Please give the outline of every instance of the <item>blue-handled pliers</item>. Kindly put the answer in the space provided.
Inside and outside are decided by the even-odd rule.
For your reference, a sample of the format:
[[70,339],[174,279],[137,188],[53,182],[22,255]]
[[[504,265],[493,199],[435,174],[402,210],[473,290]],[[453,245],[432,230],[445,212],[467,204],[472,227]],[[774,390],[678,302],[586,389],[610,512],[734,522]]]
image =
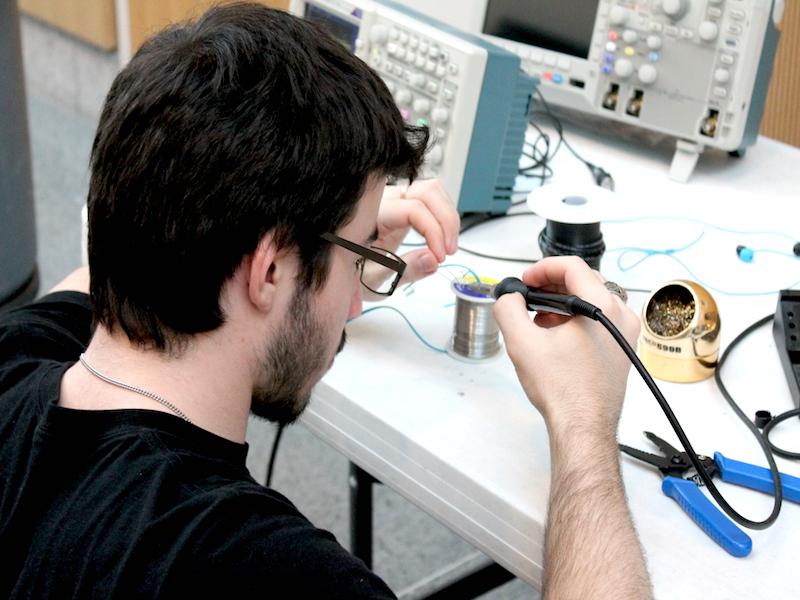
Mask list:
[[[752,540],[719,510],[699,489],[702,482],[694,469],[687,453],[679,451],[664,440],[650,432],[645,432],[646,437],[659,447],[664,456],[648,453],[622,444],[618,445],[623,452],[658,468],[664,477],[661,488],[664,494],[674,499],[683,509],[712,539],[733,556],[742,557],[748,555],[752,548]],[[769,469],[727,458],[717,451],[712,458],[701,455],[696,456],[711,477],[718,476],[724,481],[768,493],[773,494],[774,486]],[[780,473],[784,498],[800,504],[800,478]]]

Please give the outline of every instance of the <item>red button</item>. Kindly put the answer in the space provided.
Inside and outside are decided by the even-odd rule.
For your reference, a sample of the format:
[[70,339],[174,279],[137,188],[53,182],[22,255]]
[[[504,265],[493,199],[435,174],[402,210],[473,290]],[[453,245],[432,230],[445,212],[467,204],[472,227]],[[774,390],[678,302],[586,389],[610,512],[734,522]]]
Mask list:
[[608,36],[611,41],[615,41],[619,38],[619,34],[615,31],[610,31],[608,35]]
[[548,71],[544,71],[543,74],[544,79],[548,80],[548,81],[552,80],[552,73]]

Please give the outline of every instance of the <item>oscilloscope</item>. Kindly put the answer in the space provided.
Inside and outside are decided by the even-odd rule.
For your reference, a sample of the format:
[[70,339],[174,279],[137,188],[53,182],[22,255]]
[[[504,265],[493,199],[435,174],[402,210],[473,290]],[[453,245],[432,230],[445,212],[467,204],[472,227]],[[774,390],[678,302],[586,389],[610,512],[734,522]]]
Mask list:
[[548,103],[674,136],[679,141],[670,174],[676,180],[687,181],[704,146],[740,154],[756,140],[779,36],[777,28],[785,6],[783,0],[498,0],[480,0],[486,6],[482,29],[488,38],[520,56],[523,70],[542,79],[540,89]]
[[465,33],[389,0],[292,0],[289,12],[321,25],[343,44],[378,72],[391,92],[404,119],[408,122],[430,127],[432,141],[423,168],[423,176],[439,178],[450,195],[457,200],[459,213],[505,213],[510,205],[526,130],[530,99],[538,81],[521,70],[520,56],[494,45],[478,35]]

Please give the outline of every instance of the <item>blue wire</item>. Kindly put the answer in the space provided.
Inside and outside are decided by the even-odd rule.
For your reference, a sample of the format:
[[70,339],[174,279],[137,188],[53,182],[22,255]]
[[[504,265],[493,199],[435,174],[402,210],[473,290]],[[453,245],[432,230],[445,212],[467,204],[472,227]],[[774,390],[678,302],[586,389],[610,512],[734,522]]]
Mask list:
[[477,283],[481,281],[476,272],[467,266],[466,265],[456,264],[448,263],[450,264],[443,264],[438,267],[441,268],[461,268],[463,269],[474,278]]
[[[703,237],[705,232],[703,230],[696,239],[686,245],[676,248],[670,248],[661,250],[638,247],[624,247],[608,250],[608,252],[620,252],[616,262],[619,270],[623,273],[634,268],[650,257],[658,255],[663,255],[675,261],[696,281],[708,289],[725,295],[736,296],[762,296],[776,294],[778,290],[751,292],[738,292],[723,290],[706,283],[696,276],[686,264],[674,254],[688,249],[698,243]],[[630,223],[645,220],[675,220],[686,221],[702,225],[725,232],[743,235],[772,235],[795,241],[794,238],[780,232],[760,231],[744,231],[727,228],[708,223],[700,220],[687,217],[640,217],[638,218],[610,220],[605,222],[616,223]],[[621,263],[625,255],[636,252],[641,253],[643,256],[630,265],[625,266]],[[769,249],[752,250],[759,253],[766,252],[796,259],[795,254]],[[800,284],[799,280],[783,289],[792,289]]]
[[[435,346],[422,337],[422,336],[406,316],[406,315],[395,307],[382,305],[369,308],[363,311],[357,318],[379,309],[386,309],[394,311],[402,317],[415,335],[423,344],[432,350],[441,353],[447,353],[446,349]],[[476,272],[466,265],[449,263],[451,264],[442,264],[437,268],[459,268],[463,269],[477,281],[481,281]],[[405,289],[408,290],[412,288],[414,283],[408,285]],[[445,304],[445,307],[453,306],[455,303]]]
[[441,353],[447,353],[446,349],[437,347],[433,345],[426,340],[422,336],[406,316],[406,315],[396,308],[391,306],[375,306],[365,310],[357,317],[356,317],[350,321],[377,310],[384,309],[394,311],[402,317],[415,335],[423,344],[432,350]]
[[[711,285],[698,278],[686,264],[681,259],[674,255],[676,252],[687,249],[697,243],[703,237],[702,233],[698,238],[683,247],[672,249],[659,250],[634,247],[618,248],[607,251],[612,252],[620,251],[622,252],[617,259],[617,265],[620,271],[625,272],[630,270],[642,263],[646,259],[656,255],[663,255],[677,262],[689,275],[694,280],[708,289],[725,295],[745,297],[746,296],[764,296],[776,294],[778,290],[763,291],[755,292],[739,292],[724,290]],[[644,256],[632,264],[624,267],[621,263],[622,258],[629,252],[642,252]],[[792,289],[800,285],[800,279],[786,288],[782,289]],[[784,255],[793,258],[797,258],[787,253],[782,253],[778,251],[772,251],[775,253]]]
[[[473,276],[477,282],[481,281],[479,277],[475,271],[465,265],[457,264],[451,264],[442,264],[437,267],[437,269],[448,268],[459,268],[463,269]],[[403,289],[404,292],[409,293],[413,289],[417,282],[416,281],[406,285]]]
[[792,253],[772,249],[764,248],[752,248],[751,250],[755,253],[761,254],[766,253],[774,254],[787,257],[796,260],[798,259],[798,256]]
[[706,222],[701,220],[689,217],[673,216],[646,216],[626,219],[616,219],[604,220],[603,223],[630,223],[648,220],[683,221],[697,224],[724,232],[740,235],[770,235],[784,238],[794,243],[798,241],[797,239],[784,233],[775,231],[750,231],[733,229]]
[[[625,272],[634,268],[649,257],[661,254],[671,256],[678,252],[688,249],[700,241],[704,235],[704,231],[701,234],[693,241],[681,247],[661,250],[638,247],[623,247],[610,250],[607,252],[622,252],[617,259],[617,265],[621,272]],[[644,255],[637,261],[626,267],[622,266],[622,260],[625,255],[633,252],[639,252]]]

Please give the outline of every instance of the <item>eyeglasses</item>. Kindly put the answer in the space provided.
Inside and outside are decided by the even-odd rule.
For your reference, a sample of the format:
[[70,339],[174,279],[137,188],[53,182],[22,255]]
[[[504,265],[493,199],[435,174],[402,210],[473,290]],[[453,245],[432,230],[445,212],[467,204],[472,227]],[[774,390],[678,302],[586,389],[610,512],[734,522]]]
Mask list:
[[357,262],[360,270],[360,281],[368,289],[377,295],[389,296],[394,292],[406,268],[406,262],[392,252],[384,249],[372,246],[368,247],[349,241],[331,233],[324,233],[320,235],[325,240],[344,248],[360,256]]

